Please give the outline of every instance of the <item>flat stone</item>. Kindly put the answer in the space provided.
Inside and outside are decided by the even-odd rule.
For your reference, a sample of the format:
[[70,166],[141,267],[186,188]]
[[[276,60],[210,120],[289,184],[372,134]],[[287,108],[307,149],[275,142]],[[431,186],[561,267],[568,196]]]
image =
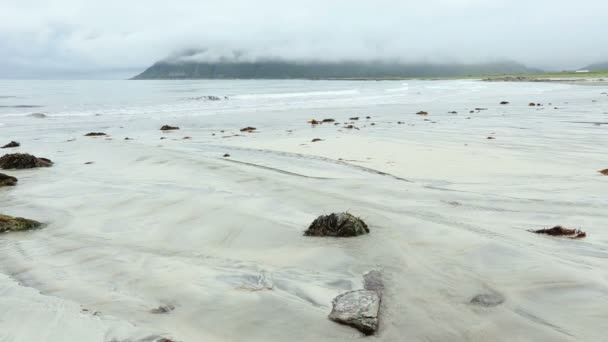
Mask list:
[[505,302],[505,297],[498,293],[484,293],[486,294],[481,294],[477,295],[471,299],[470,303],[473,304],[485,307],[492,307],[497,306]]
[[344,293],[336,297],[333,301],[333,308],[328,317],[333,321],[342,324],[350,326],[357,329],[366,335],[370,335],[374,334],[378,327],[378,315],[380,307],[380,297],[375,291],[363,290],[357,290]]

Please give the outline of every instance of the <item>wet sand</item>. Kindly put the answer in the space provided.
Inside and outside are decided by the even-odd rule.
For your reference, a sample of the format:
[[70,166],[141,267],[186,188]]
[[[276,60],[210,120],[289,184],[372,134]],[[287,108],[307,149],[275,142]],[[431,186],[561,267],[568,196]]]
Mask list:
[[[10,152],[26,152],[54,160],[53,168],[3,172],[20,178],[17,187],[0,189],[1,213],[37,219],[48,224],[41,230],[0,235],[0,333],[0,341],[153,341],[166,336],[176,341],[345,341],[364,337],[355,330],[327,320],[332,298],[346,291],[363,288],[362,275],[373,268],[382,272],[385,284],[379,333],[365,339],[383,341],[601,341],[604,337],[603,324],[608,316],[608,213],[608,178],[596,172],[608,167],[605,155],[608,144],[607,125],[588,124],[608,119],[608,98],[601,89],[557,84],[493,84],[471,81],[418,81],[404,88],[387,81],[386,93],[406,92],[412,96],[397,100],[390,96],[367,106],[351,93],[353,104],[324,99],[289,108],[210,111],[209,115],[67,116],[49,114],[45,119],[17,115],[0,117],[2,141],[18,140],[22,145]],[[309,238],[301,234],[318,215],[347,210],[363,218],[372,230],[370,235],[349,239]],[[528,230],[560,225],[586,230],[588,238],[573,240],[531,234]],[[489,309],[468,303],[477,294],[499,292],[506,302]],[[311,126],[307,120],[332,118],[339,122]],[[149,312],[165,304],[176,309],[162,314]],[[105,132],[112,138],[82,136],[89,132]],[[164,124],[179,126],[180,131],[160,132]],[[343,128],[356,115],[355,129]],[[239,132],[246,126],[257,127],[254,133]],[[528,107],[531,101],[542,103],[542,107]],[[414,114],[424,109],[428,117]]]

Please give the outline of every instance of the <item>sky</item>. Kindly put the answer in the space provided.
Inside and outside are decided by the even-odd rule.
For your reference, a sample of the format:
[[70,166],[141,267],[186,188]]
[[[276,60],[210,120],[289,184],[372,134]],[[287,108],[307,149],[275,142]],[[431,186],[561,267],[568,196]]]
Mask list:
[[577,69],[593,62],[608,61],[608,0],[398,0],[220,0],[175,0],[171,1],[149,0],[0,0],[0,78],[87,77],[93,75],[103,78],[127,77],[140,72],[155,62],[186,49],[205,49],[205,53],[194,57],[203,60],[212,60],[239,51],[248,60],[271,57],[298,60],[357,60],[396,59],[406,62],[474,63],[509,59],[547,70]]

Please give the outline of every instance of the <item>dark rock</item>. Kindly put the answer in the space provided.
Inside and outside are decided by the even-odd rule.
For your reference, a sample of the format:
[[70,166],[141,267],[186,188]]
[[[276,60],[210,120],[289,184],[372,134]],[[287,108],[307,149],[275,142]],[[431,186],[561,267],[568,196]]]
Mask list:
[[359,117],[352,117],[348,119],[354,121],[359,120]]
[[50,167],[53,163],[49,159],[43,158],[38,158],[32,155],[26,154],[17,153],[15,154],[6,154],[0,158],[0,168],[5,169],[24,169],[40,167]]
[[338,323],[354,327],[366,335],[370,335],[374,334],[378,327],[378,315],[380,307],[380,297],[375,291],[361,290],[357,290],[344,293],[338,296],[332,301],[333,307],[329,315],[329,319]]
[[189,136],[186,136],[181,139],[185,140],[189,140],[193,139]]
[[426,116],[427,114],[428,116],[428,112],[424,111],[420,111],[415,114],[420,115]]
[[29,117],[38,118],[46,118],[47,116],[46,114],[42,113],[33,113],[28,115]]
[[256,129],[255,127],[246,127],[239,130],[242,132],[246,132],[251,133],[257,130]]
[[320,236],[343,237],[352,237],[367,234],[369,233],[369,229],[363,220],[354,216],[347,212],[342,213],[333,213],[329,215],[323,215],[314,220],[304,234],[306,236]]
[[15,141],[11,141],[11,142],[7,144],[2,147],[3,149],[6,148],[12,148],[19,147],[20,145],[20,143]]
[[538,234],[544,234],[552,236],[563,236],[575,239],[584,238],[587,234],[579,229],[571,229],[565,228],[561,226],[557,226],[548,229],[534,230],[529,231]]
[[474,113],[474,111],[472,110],[470,110],[469,113]]
[[21,231],[34,229],[40,227],[41,223],[36,221],[18,217],[13,217],[5,215],[0,214],[0,233],[11,231]]
[[480,111],[487,110],[487,108],[475,108],[475,110]]
[[600,173],[604,175],[608,176],[608,169],[604,169],[604,170],[597,171]]
[[89,137],[98,136],[106,136],[106,134],[102,132],[91,132],[84,135],[85,136]]
[[472,298],[470,301],[471,304],[477,305],[485,307],[492,307],[497,306],[503,303],[504,303],[505,299],[501,294],[497,293],[488,293],[484,294],[480,294]]
[[507,101],[501,101],[500,104],[502,105],[506,105],[510,103]]
[[311,120],[307,122],[310,123],[312,125],[316,125],[321,124],[321,122],[314,119]]
[[160,129],[162,131],[177,130],[181,129],[179,127],[167,125],[163,125]]
[[335,122],[335,120],[330,118],[328,119],[323,119],[322,122],[324,123],[328,123]]
[[132,138],[126,137],[125,136],[124,140],[134,140]]
[[157,308],[150,310],[150,313],[157,314],[165,314],[170,312],[174,310],[175,308],[176,307],[170,304],[168,305],[162,305]]
[[222,156],[225,158],[230,157],[230,154],[226,153]]
[[90,161],[88,162],[83,163],[86,165],[90,165],[94,163],[95,162]]
[[15,186],[18,181],[18,179],[14,177],[4,174],[0,173],[0,187],[7,186]]
[[449,114],[459,114],[455,111],[451,111],[449,112],[447,113]]
[[323,141],[323,140],[319,138],[315,138],[310,141],[312,142],[316,142]]
[[373,126],[377,124],[374,123],[369,124]]
[[371,116],[366,116],[366,119],[371,119]]
[[494,140],[495,138],[496,137],[488,136],[487,139],[490,140]]
[[531,103],[533,102],[529,103],[529,106],[533,107],[536,106],[536,103]]

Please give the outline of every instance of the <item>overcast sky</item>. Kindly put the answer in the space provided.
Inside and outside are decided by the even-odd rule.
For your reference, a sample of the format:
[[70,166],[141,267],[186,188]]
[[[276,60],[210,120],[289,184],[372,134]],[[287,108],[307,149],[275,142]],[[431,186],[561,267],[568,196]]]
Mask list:
[[474,62],[510,59],[545,69],[574,69],[593,62],[608,60],[608,0],[368,0],[172,0],[0,0],[0,77],[31,77],[37,75],[101,75],[105,77],[124,76],[139,71],[176,51],[189,48],[207,48],[209,52],[204,58],[212,58],[236,50],[246,51],[248,58],[271,56],[298,59],[353,59],[398,58],[404,61]]

